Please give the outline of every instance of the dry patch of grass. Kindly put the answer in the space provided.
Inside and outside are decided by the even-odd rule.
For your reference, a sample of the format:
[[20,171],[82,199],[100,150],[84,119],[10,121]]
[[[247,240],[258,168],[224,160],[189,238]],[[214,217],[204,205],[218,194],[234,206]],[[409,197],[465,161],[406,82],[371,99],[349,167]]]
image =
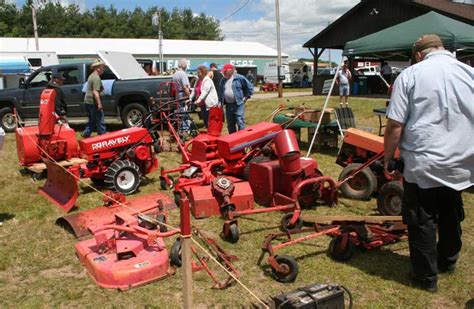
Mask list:
[[[181,269],[172,277],[125,292],[101,289],[94,284],[76,258],[74,249],[75,239],[53,223],[64,214],[36,193],[41,184],[19,174],[14,135],[8,135],[0,166],[0,220],[4,222],[0,229],[0,307],[134,307],[180,308],[182,299],[181,286]],[[440,291],[434,295],[413,288],[408,281],[409,264],[407,243],[399,243],[377,250],[366,252],[358,252],[348,263],[336,263],[325,254],[330,239],[323,238],[285,249],[280,253],[295,256],[300,266],[300,274],[294,284],[280,284],[268,276],[266,267],[257,265],[262,241],[266,235],[277,230],[281,214],[274,213],[242,218],[239,224],[242,231],[241,240],[234,245],[219,241],[224,248],[239,258],[236,264],[242,275],[241,281],[261,297],[272,295],[314,282],[333,282],[345,285],[353,292],[356,307],[392,308],[409,307],[459,308],[474,297],[474,220],[472,208],[474,198],[472,194],[464,193],[466,215],[463,238],[464,244],[456,274],[440,276]],[[254,300],[241,287],[235,286],[223,291],[210,289],[211,281],[204,273],[194,273],[194,297],[197,308],[234,308]],[[294,107],[304,102],[306,106],[322,107],[323,97],[296,97],[289,100],[252,100],[247,103],[247,123],[252,124],[261,120],[281,103]],[[341,199],[337,208],[322,207],[306,210],[307,214],[376,214],[376,199],[364,202]],[[377,128],[378,120],[372,113],[373,108],[384,106],[384,100],[366,99],[351,99],[358,126]],[[337,152],[333,150],[321,150],[313,154],[324,174],[334,177],[339,175],[341,168],[334,163]],[[217,217],[204,220],[193,220],[195,224],[217,238],[222,226],[222,220]],[[82,187],[79,201],[82,209],[93,208],[101,203],[101,196]],[[175,153],[163,153],[159,155],[159,163],[165,167],[179,166],[180,156]],[[148,176],[149,181],[140,190],[139,195],[159,190],[159,172]],[[178,213],[174,211],[171,215],[171,224],[178,225],[179,221]],[[330,104],[335,107],[338,102],[335,98]],[[173,238],[166,242],[171,245]]]

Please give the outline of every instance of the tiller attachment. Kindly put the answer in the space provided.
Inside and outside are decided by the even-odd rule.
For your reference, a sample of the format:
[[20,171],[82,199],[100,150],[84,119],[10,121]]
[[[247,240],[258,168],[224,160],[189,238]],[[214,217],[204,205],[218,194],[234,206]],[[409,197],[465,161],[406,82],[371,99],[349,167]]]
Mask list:
[[63,167],[51,161],[45,161],[47,168],[47,180],[42,188],[40,188],[39,193],[44,196],[55,205],[67,212],[71,211],[74,207],[79,194],[76,178]]

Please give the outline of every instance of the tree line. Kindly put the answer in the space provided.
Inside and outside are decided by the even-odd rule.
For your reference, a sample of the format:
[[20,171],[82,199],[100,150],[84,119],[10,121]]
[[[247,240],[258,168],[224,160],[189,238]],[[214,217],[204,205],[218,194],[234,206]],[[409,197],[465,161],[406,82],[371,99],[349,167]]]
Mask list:
[[[152,24],[152,16],[157,10],[157,6],[144,10],[138,7],[131,11],[127,10],[118,10],[112,6],[107,8],[99,6],[83,12],[75,5],[63,6],[59,4],[49,3],[38,8],[37,15],[38,32],[40,37],[72,37],[95,38],[157,38],[157,29]],[[161,9],[161,22],[164,39],[209,40],[224,40],[220,28],[219,21],[203,13],[199,14],[194,14],[191,9],[174,9],[169,11]],[[0,37],[33,37],[32,9],[27,3],[21,7],[8,3],[4,0],[0,0]]]

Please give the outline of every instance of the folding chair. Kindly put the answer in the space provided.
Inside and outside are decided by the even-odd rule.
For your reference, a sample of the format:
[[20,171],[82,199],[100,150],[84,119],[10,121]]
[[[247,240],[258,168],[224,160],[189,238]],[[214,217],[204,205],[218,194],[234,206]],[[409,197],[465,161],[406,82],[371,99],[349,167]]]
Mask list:
[[[350,128],[357,128],[355,118],[353,111],[351,107],[338,107],[340,108],[335,108],[336,120],[338,124],[339,130],[342,138],[344,138],[345,132]],[[358,128],[364,131],[370,132],[374,131],[370,128]]]

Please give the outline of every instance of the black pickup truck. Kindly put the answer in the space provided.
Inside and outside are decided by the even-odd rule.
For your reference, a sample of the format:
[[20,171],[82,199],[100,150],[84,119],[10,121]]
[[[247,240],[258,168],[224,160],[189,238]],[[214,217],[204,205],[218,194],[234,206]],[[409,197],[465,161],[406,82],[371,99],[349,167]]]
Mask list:
[[[0,90],[0,125],[7,132],[13,132],[17,126],[13,112],[14,107],[21,120],[25,122],[38,119],[40,95],[54,73],[60,72],[65,79],[62,87],[68,108],[68,120],[85,120],[87,116],[83,101],[84,97],[83,88],[90,71],[90,63],[77,63],[75,64],[65,64],[43,67],[34,72],[25,80],[20,80],[19,88]],[[129,56],[126,63],[116,57],[105,61],[108,66],[101,78],[104,82],[106,93],[103,97],[103,106],[106,119],[114,118],[121,121],[126,128],[140,123],[143,115],[148,111],[150,97],[156,97],[160,83],[170,81],[172,77],[148,77],[134,59],[130,60]],[[131,66],[136,71],[130,70]]]

